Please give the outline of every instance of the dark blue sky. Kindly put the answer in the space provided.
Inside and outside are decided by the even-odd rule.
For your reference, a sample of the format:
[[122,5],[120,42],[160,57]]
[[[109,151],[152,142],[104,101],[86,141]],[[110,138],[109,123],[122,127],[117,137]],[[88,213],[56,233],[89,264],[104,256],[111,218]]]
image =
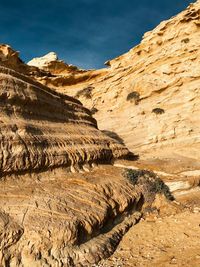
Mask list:
[[185,8],[192,0],[4,0],[0,0],[0,43],[5,43],[9,44],[15,49],[21,51],[21,58],[26,61],[38,56],[41,56],[50,51],[55,51],[61,59],[65,60],[67,63],[71,63],[83,68],[97,68],[102,67],[104,62],[117,56],[127,51],[141,41],[142,35],[147,31],[152,29],[160,22],[169,18]]

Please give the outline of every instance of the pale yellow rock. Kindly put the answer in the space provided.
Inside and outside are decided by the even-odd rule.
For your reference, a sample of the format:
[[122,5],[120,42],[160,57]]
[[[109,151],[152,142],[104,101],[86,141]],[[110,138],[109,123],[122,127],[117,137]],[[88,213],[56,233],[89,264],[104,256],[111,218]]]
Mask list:
[[49,52],[49,53],[42,57],[35,58],[28,62],[27,65],[38,67],[38,68],[43,69],[47,67],[48,67],[49,63],[52,63],[50,62],[58,60],[58,57],[55,52]]
[[[153,30],[145,34],[141,43],[125,54],[107,62],[110,67],[106,69],[81,73],[71,71],[71,74],[54,77],[41,77],[40,82],[53,87],[57,90],[79,98],[87,108],[94,110],[94,116],[98,121],[101,130],[105,130],[111,134],[116,133],[132,151],[137,152],[142,158],[154,158],[152,157],[179,159],[185,158],[192,159],[197,162],[199,158],[200,144],[200,139],[199,135],[200,129],[200,106],[199,99],[200,73],[199,66],[200,56],[199,52],[200,46],[199,24],[200,2],[199,1],[190,5],[187,9],[171,19],[164,21]],[[162,109],[162,114],[157,114],[152,111]],[[130,93],[134,93],[131,100],[126,100]],[[88,95],[86,89],[90,87],[90,92]]]

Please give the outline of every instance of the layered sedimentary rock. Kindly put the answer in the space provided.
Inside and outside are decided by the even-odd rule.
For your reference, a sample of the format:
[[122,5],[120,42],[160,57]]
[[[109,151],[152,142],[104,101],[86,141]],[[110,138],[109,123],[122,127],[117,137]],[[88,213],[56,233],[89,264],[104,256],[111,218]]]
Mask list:
[[36,78],[34,79],[39,79],[39,77],[43,77],[44,78],[49,75],[52,76],[49,72],[46,72],[34,66],[30,66],[26,64],[20,59],[18,50],[16,51],[8,45],[6,44],[1,44],[0,47],[0,66],[6,67],[10,69],[12,69],[28,76],[33,76]]
[[126,147],[98,130],[96,121],[91,115],[90,111],[83,107],[81,103],[73,98],[56,92],[11,69],[0,66],[0,112],[1,116],[0,169],[1,173],[0,184],[0,266],[21,266],[25,267],[34,266],[89,266],[112,253],[127,230],[140,219],[145,195],[143,185],[134,186],[127,178],[122,176],[121,172],[112,167],[103,167],[99,170],[92,169],[94,163],[110,163],[112,159],[124,157],[130,154]]
[[[93,163],[104,162],[109,163],[112,159],[125,157],[130,154],[124,144],[142,157],[174,157],[175,153],[184,157],[184,168],[194,162],[194,158],[199,158],[199,65],[199,24],[200,2],[198,1],[176,17],[162,23],[154,30],[146,34],[141,44],[129,51],[128,53],[106,63],[109,69],[84,71],[58,60],[54,53],[31,62],[27,65],[20,60],[17,53],[8,46],[4,45],[0,47],[0,115],[1,134],[0,161],[1,178],[0,183],[0,266],[39,266],[90,266],[111,255],[127,230],[139,220],[145,207],[149,210],[160,185],[150,176],[152,186],[144,179],[143,183],[137,184],[138,177],[134,173],[131,179],[124,175],[122,169],[111,166],[103,166],[95,168]],[[160,161],[160,174],[165,175],[166,161]],[[97,118],[103,133],[97,129],[97,124],[91,113]],[[179,161],[171,161],[169,165],[173,163],[174,173],[179,172],[175,165]],[[146,166],[155,165],[153,159]],[[78,100],[66,95],[66,93],[77,98]],[[175,177],[169,173],[171,181]],[[53,86],[52,90],[44,85]],[[30,77],[44,84],[31,80]],[[107,136],[113,136],[117,141]],[[83,107],[79,100],[87,107]],[[145,171],[142,176],[146,177]]]
[[[13,70],[0,66],[0,81],[1,89],[0,93],[1,135],[0,149],[1,153],[0,168],[1,173],[0,186],[0,266],[83,266],[96,262],[107,254],[111,253],[129,227],[139,219],[140,213],[135,214],[130,218],[124,221],[123,214],[127,211],[136,211],[142,208],[142,189],[135,191],[130,183],[117,173],[117,177],[114,181],[111,173],[105,171],[86,175],[93,163],[104,162],[108,163],[114,158],[127,156],[128,151],[125,147],[98,130],[96,120],[91,116],[90,111],[83,107],[79,101],[65,95],[60,94],[48,88]],[[73,174],[69,172],[68,168],[77,174]]]
[[[128,147],[133,150],[144,156],[148,153],[148,157],[152,157],[154,153],[161,157],[176,156],[174,152],[180,157],[182,156],[195,158],[197,159],[199,155],[199,80],[200,75],[199,68],[199,59],[200,61],[199,48],[200,3],[198,0],[195,4],[191,4],[187,9],[171,19],[164,21],[156,28],[152,31],[145,34],[142,42],[127,53],[106,63],[110,68],[94,71],[89,71],[78,75],[72,71],[73,82],[69,82],[69,75],[58,75],[59,84],[54,77],[51,85],[51,78],[41,78],[41,82],[46,83],[50,86],[52,86],[58,91],[64,92],[79,98],[83,103],[95,113],[94,116],[98,120],[100,129],[105,130],[112,135],[116,134],[120,136]],[[109,116],[109,120],[105,119]]]
[[72,166],[101,161],[108,161],[112,159],[126,155],[128,151],[125,147],[100,132],[97,128],[96,120],[91,117],[90,111],[83,107],[79,101],[67,96],[59,94],[7,68],[0,67],[0,78],[1,90],[0,94],[1,130],[1,165],[0,169],[2,174],[7,173],[13,173],[53,168],[61,166]]
[[119,174],[119,170],[114,173],[112,167],[107,167],[92,172],[85,175],[68,173],[64,170],[57,170],[50,172],[28,175],[7,177],[6,180],[1,181],[0,194],[0,204],[1,208],[0,217],[0,266],[22,266],[26,267],[33,266],[64,266],[68,267],[77,266],[91,266],[96,263],[101,259],[111,255],[127,230],[140,219],[143,202],[143,190],[141,186],[136,188]]

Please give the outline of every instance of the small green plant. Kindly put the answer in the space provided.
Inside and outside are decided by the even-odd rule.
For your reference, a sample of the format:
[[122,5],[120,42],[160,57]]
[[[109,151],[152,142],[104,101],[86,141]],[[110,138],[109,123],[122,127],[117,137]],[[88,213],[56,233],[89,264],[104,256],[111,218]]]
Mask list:
[[77,98],[80,98],[81,96],[87,98],[87,99],[91,99],[92,95],[92,90],[95,88],[91,86],[89,86],[85,88],[77,92],[78,93],[74,96]]
[[127,95],[127,101],[131,101],[134,100],[135,104],[138,105],[140,100],[140,94],[138,92],[134,91],[130,93]]
[[152,111],[152,113],[154,113],[158,115],[164,114],[165,113],[164,109],[160,108],[154,108]]

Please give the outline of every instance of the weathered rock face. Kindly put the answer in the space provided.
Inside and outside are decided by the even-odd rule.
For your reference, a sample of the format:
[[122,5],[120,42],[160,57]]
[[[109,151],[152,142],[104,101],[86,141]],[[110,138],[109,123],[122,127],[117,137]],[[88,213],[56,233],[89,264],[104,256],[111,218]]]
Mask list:
[[55,52],[50,52],[44,56],[39,58],[35,58],[28,62],[27,65],[38,67],[38,68],[43,69],[48,68],[48,65],[58,60],[58,57]]
[[[154,153],[160,157],[172,157],[176,154],[182,156],[198,159],[200,143],[199,134],[200,127],[199,118],[200,111],[199,106],[199,87],[200,81],[199,62],[200,58],[199,51],[199,23],[200,3],[199,1],[195,4],[191,5],[188,9],[177,16],[167,21],[163,22],[153,31],[145,34],[142,43],[134,48],[126,54],[110,62],[111,67],[109,73],[103,78],[93,83],[90,82],[94,88],[92,92],[92,102],[99,111],[96,115],[100,129],[103,129],[116,132],[125,142],[127,146],[142,155],[148,153],[148,157],[152,157]],[[110,113],[111,121],[108,122],[102,119]],[[88,101],[87,107],[92,107],[92,103]],[[85,105],[87,102],[80,98]],[[103,106],[109,107],[106,111]],[[123,124],[122,128],[117,126]]]
[[69,96],[60,94],[37,82],[13,70],[0,65],[0,110],[1,116],[0,169],[1,173],[0,184],[0,266],[22,266],[26,267],[33,266],[89,266],[112,253],[127,230],[140,219],[145,197],[145,185],[133,185],[126,177],[122,176],[122,171],[111,166],[106,166],[96,169],[94,163],[103,162],[109,163],[113,159],[126,157],[130,153],[126,147],[98,130],[96,121],[91,115],[90,111],[83,107],[79,101]]
[[[198,64],[199,57],[198,50],[200,2],[199,1],[176,17],[159,25],[155,30],[145,35],[142,43],[126,54],[108,62],[110,69],[83,71],[59,61],[54,54],[25,65],[18,56],[9,46],[0,46],[0,82],[1,86],[0,99],[1,128],[0,139],[0,168],[1,172],[0,187],[0,266],[6,267],[53,266],[91,266],[101,259],[110,256],[127,230],[139,220],[145,207],[149,208],[161,184],[154,184],[154,178],[150,176],[152,185],[150,188],[148,181],[141,184],[137,183],[138,177],[133,173],[132,180],[122,174],[123,169],[110,166],[100,166],[98,170],[93,163],[126,157],[129,153],[123,142],[142,156],[175,157],[175,153],[185,157],[185,167],[195,158],[199,159],[199,73]],[[97,129],[96,121],[89,110],[83,107],[79,101],[62,93],[66,93],[79,99],[90,109],[99,122],[101,130],[105,130],[106,135]],[[162,161],[159,174],[165,175],[165,161]],[[120,141],[111,140],[107,135],[111,135]],[[53,86],[55,90],[50,89],[44,85]],[[28,76],[44,84],[33,81]],[[145,172],[142,180],[147,180]],[[168,173],[172,181],[174,176]]]
[[51,73],[50,77],[53,78],[52,76],[66,74],[74,72],[75,73],[81,73],[85,71],[83,70],[81,70],[76,67],[77,66],[69,65],[58,59],[58,57],[55,52],[51,52],[42,57],[36,58],[35,58],[28,62],[27,65],[29,66],[38,68],[40,70],[46,71],[49,73]]
[[[186,10],[169,20],[163,22],[154,30],[145,34],[141,43],[127,53],[113,60],[107,62],[110,68],[97,71],[89,71],[78,76],[73,73],[73,83],[69,82],[69,77],[64,75],[59,76],[59,83],[56,83],[54,78],[51,85],[51,77],[40,81],[52,86],[57,90],[77,97],[89,108],[96,112],[94,116],[98,121],[100,129],[109,132],[115,132],[123,139],[128,148],[138,153],[143,156],[151,157],[155,155],[162,157],[184,156],[198,159],[199,155],[199,124],[200,111],[199,106],[199,79],[200,75],[199,68],[199,62],[200,58],[199,51],[200,46],[199,41],[199,25],[200,3],[198,0],[195,4],[191,4]],[[109,120],[105,119],[109,116]]]
[[143,191],[141,187],[136,188],[120,175],[118,170],[114,172],[112,167],[102,168],[98,170],[94,170],[86,175],[68,173],[64,170],[58,169],[52,172],[45,172],[36,174],[28,175],[11,176],[1,181],[0,194],[0,204],[1,208],[0,217],[0,265],[4,267],[9,266],[22,266],[26,267],[33,266],[65,266],[69,267],[76,266],[91,266],[99,260],[112,254],[114,250],[127,230],[139,220],[141,216],[140,210],[143,204]]
[[12,49],[9,45],[3,44],[1,44],[0,47],[0,65],[6,66],[10,68],[13,68],[17,70],[22,66],[26,66],[21,60],[19,57],[19,52],[16,51]]
[[92,118],[90,112],[82,106],[80,102],[70,97],[59,94],[38,83],[34,82],[28,78],[2,66],[0,69],[0,78],[1,90],[0,94],[1,130],[1,165],[0,169],[2,174],[7,173],[14,173],[53,168],[61,166],[67,167],[72,166],[101,161],[108,161],[113,158],[125,156],[129,151],[122,145],[100,132],[97,128],[96,120]]
[[34,76],[36,80],[37,79],[42,76],[44,77],[49,75],[53,76],[48,72],[46,72],[34,66],[29,66],[22,61],[19,57],[19,52],[18,52],[14,50],[8,45],[4,44],[0,44],[0,66],[7,67],[7,68],[12,69],[28,76]]
[[[91,117],[90,111],[83,107],[79,101],[65,95],[59,94],[48,88],[13,70],[0,66],[0,78],[1,90],[0,94],[1,132],[0,153],[1,151],[0,166],[1,175],[0,184],[0,266],[88,266],[92,263],[98,262],[101,258],[112,253],[121,238],[131,225],[137,222],[142,214],[133,212],[141,210],[143,203],[143,189],[139,186],[136,191],[134,186],[117,171],[114,172],[113,167],[104,168],[100,171],[82,174],[89,171],[93,163],[104,162],[109,163],[111,159],[125,156],[130,152],[122,145],[108,137],[97,129],[96,120]],[[133,215],[128,218],[124,217],[127,212]],[[67,167],[71,169],[75,174],[70,173]]]

